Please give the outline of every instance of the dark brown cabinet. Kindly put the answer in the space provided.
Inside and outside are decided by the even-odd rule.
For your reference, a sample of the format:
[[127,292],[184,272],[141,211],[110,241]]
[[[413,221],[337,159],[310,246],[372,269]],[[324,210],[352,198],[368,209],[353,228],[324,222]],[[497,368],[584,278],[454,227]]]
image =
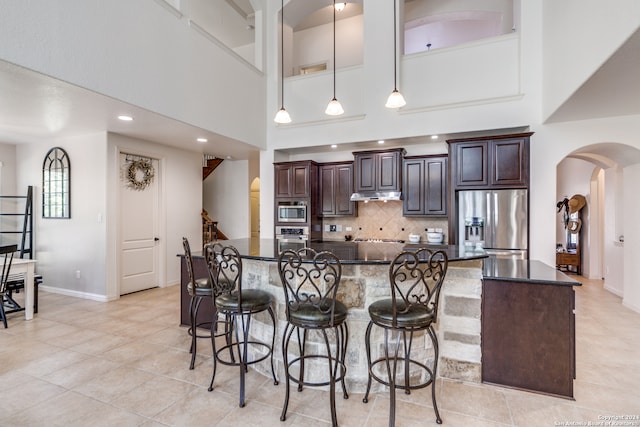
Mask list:
[[529,188],[529,138],[532,133],[498,136],[459,140],[448,140],[452,172],[452,186],[454,190],[498,188]]
[[481,323],[482,345],[482,382],[504,385],[517,388],[572,398],[575,373],[575,338],[574,291],[572,286],[558,285],[551,283],[525,283],[517,281],[491,280],[485,278],[483,282]]
[[403,199],[403,216],[425,217],[430,216],[438,217],[447,216],[447,178],[448,160],[447,156],[418,156],[414,157],[406,157],[403,161],[402,185]]
[[520,138],[514,138],[495,140],[490,141],[489,148],[490,159],[489,161],[491,174],[490,177],[490,185],[504,187],[528,187],[529,183],[529,138],[522,137]]
[[311,191],[313,171],[318,169],[314,162],[308,161],[303,161],[299,162],[289,162],[275,163],[275,198],[293,198],[302,199],[311,197]]
[[401,148],[398,149],[377,151],[354,152],[355,170],[355,192],[400,191],[402,183],[401,180],[401,174],[402,160],[405,150]]
[[338,163],[330,163],[320,164],[318,169],[319,177],[319,202],[318,215],[322,217],[347,216],[355,216],[357,213],[357,203],[349,200],[353,191],[353,162],[340,162]]
[[488,171],[488,143],[484,141],[479,142],[464,142],[456,143],[451,146],[452,152],[452,158],[455,162],[453,181],[456,188],[469,187],[485,187],[489,184]]

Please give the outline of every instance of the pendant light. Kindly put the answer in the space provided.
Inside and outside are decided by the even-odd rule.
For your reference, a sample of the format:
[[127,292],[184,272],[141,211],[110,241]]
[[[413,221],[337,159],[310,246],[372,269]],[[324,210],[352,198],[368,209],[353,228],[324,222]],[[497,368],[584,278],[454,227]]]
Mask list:
[[274,122],[281,124],[289,123],[292,121],[290,115],[286,110],[284,106],[284,4],[284,0],[281,0],[281,62],[281,107],[274,118]]
[[404,98],[397,88],[397,38],[397,31],[396,24],[397,20],[396,15],[396,0],[394,0],[393,6],[394,8],[394,68],[394,89],[389,96],[385,105],[385,107],[390,108],[399,108],[407,104]]
[[336,35],[336,2],[337,1],[333,0],[333,98],[329,103],[325,111],[325,114],[334,116],[343,114],[344,111],[340,103],[336,97]]

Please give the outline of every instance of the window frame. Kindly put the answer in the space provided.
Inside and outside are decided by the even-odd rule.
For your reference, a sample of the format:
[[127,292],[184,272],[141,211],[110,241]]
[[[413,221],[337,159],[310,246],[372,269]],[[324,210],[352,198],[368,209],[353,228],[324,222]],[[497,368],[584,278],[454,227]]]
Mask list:
[[71,219],[71,171],[70,158],[65,150],[60,147],[53,147],[47,153],[44,159],[42,169],[42,218],[49,219]]

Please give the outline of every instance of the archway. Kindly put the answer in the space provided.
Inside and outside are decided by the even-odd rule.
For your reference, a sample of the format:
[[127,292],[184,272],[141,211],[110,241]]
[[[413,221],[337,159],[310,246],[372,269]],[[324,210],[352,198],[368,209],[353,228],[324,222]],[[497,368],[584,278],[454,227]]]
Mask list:
[[251,183],[250,188],[250,234],[251,238],[260,238],[260,178],[256,176]]
[[[582,275],[589,278],[604,278],[604,288],[623,298],[623,303],[636,311],[640,311],[640,289],[632,284],[632,278],[640,271],[632,242],[640,242],[640,233],[634,225],[633,214],[640,206],[640,202],[634,187],[640,176],[640,150],[628,145],[616,143],[598,143],[579,148],[568,155],[557,166],[557,200],[577,194],[583,194],[587,200],[587,207],[584,213],[582,226],[583,264]],[[564,231],[557,225],[556,232],[558,241]]]

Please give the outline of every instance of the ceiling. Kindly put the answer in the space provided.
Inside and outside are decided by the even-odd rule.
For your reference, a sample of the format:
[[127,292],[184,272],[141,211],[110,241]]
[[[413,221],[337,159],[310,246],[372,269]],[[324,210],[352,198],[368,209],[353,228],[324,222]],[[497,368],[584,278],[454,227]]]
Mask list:
[[[95,132],[112,132],[139,139],[145,140],[225,158],[246,159],[258,150],[251,146],[197,127],[70,84],[7,62],[0,61],[0,143],[18,144],[56,140]],[[123,114],[129,115],[135,118],[130,122],[122,122],[116,117]],[[207,138],[208,143],[199,143],[195,140],[202,137]]]

